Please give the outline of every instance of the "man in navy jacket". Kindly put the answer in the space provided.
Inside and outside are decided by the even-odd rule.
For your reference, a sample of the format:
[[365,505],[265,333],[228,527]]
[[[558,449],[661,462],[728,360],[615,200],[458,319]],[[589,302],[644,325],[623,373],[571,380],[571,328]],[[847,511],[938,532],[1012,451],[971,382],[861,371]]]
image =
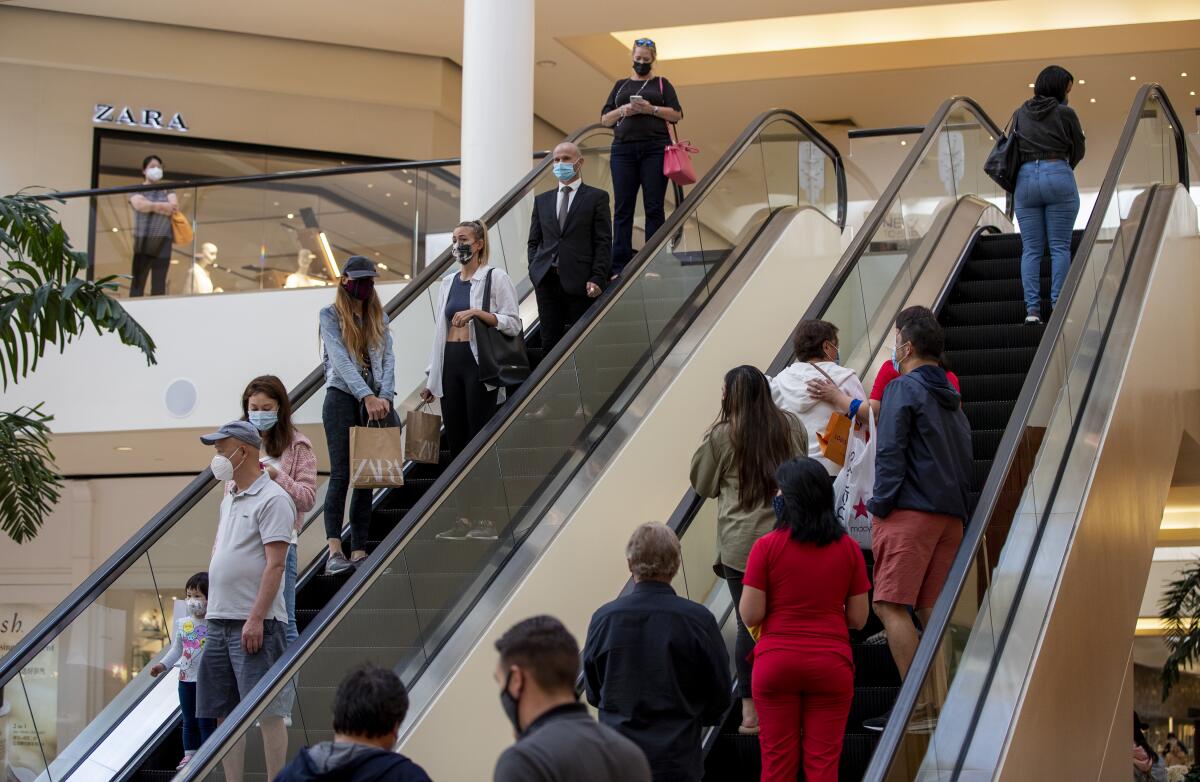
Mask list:
[[[970,426],[961,408],[961,398],[939,364],[945,341],[940,325],[927,309],[909,308],[898,315],[893,360],[902,376],[890,383],[883,398],[878,431],[873,497],[867,504],[872,516],[872,548],[874,556],[874,609],[885,626],[890,651],[902,677],[906,676],[920,640],[908,609],[914,609],[923,626],[927,622],[957,552],[969,511],[970,473],[973,456]],[[868,729],[883,730],[887,714],[864,722]]]

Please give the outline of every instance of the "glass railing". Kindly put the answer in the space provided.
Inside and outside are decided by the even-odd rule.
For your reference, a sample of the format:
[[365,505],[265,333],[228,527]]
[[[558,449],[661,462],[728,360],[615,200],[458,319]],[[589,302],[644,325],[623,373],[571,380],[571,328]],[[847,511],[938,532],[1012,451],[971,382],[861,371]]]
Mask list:
[[[217,524],[221,490],[207,469],[18,644],[0,660],[0,686],[13,713],[8,722],[26,727],[3,739],[9,755],[29,755],[24,765],[39,775],[48,765],[53,779],[65,776],[156,683],[146,670],[169,643],[168,631],[187,577],[206,569]],[[433,340],[438,282],[451,263],[448,240],[439,244],[437,258],[385,307],[396,347],[396,402],[399,406],[424,386],[428,344]],[[544,161],[482,219],[489,227],[490,263],[508,271],[523,298],[532,292],[527,273],[527,236],[534,195],[554,185],[548,161]],[[291,394],[295,421],[312,442],[322,474],[328,475],[329,461],[321,419],[325,375],[319,366]],[[588,183],[610,191],[608,156],[612,132],[595,125],[574,135],[587,161]],[[319,481],[316,505],[301,534],[298,552],[301,572],[326,549],[321,509],[326,485],[322,477]]]
[[[797,115],[777,110],[761,115],[735,142],[633,261],[618,284],[606,291],[590,321],[578,323],[506,405],[509,414],[494,421],[448,469],[372,557],[337,594],[184,771],[180,781],[221,774],[221,760],[230,747],[245,751],[247,773],[262,773],[262,741],[254,722],[280,692],[292,688],[300,707],[288,753],[332,736],[330,707],[335,686],[351,667],[367,659],[396,669],[409,686],[423,674],[455,628],[545,514],[587,458],[712,296],[773,213],[783,208],[811,207],[839,224],[844,215],[845,183],[840,159],[833,147]],[[447,541],[436,538],[461,515],[493,519],[499,536],[495,541]],[[820,149],[820,167],[808,154]]]
[[972,99],[959,97],[945,101],[917,138],[905,146],[909,150],[903,164],[869,212],[832,278],[818,299],[822,310],[812,315],[837,324],[844,362],[862,374],[890,335],[895,316],[916,280],[920,278],[929,254],[915,252],[930,236],[930,231],[964,196],[973,196],[993,204],[1002,210],[1007,209],[1005,193],[981,171],[999,128]]
[[[1135,248],[1149,188],[1159,184],[1188,184],[1187,154],[1178,118],[1158,85],[1146,85],[1138,93],[1060,297],[999,447],[997,455],[942,594],[935,607],[907,679],[865,778],[873,781],[953,777],[978,716],[975,706],[988,696],[988,685],[1008,635],[1009,623],[1020,597],[1020,588],[991,581],[1002,554],[1006,572],[1021,572],[1031,564],[1041,533],[1051,516],[1073,519],[1087,493],[1076,493],[1071,503],[1055,500],[1064,462],[1073,447],[1077,422],[1085,407]],[[970,647],[970,665],[963,653]]]

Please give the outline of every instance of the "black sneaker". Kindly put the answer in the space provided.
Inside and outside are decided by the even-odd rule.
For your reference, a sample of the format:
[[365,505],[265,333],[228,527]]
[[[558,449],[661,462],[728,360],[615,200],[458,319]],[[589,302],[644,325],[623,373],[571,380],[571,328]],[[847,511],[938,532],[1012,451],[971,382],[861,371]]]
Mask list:
[[493,521],[485,520],[475,523],[465,537],[475,540],[497,540],[498,536]]
[[324,571],[325,575],[335,575],[343,573],[353,568],[352,564],[342,553],[335,553],[328,557]]
[[877,717],[864,720],[862,724],[865,729],[875,732],[883,732],[891,715],[891,708],[887,712]]
[[470,521],[464,518],[460,518],[455,521],[452,527],[436,535],[436,539],[443,540],[463,540],[467,539],[468,535],[472,530],[472,525]]

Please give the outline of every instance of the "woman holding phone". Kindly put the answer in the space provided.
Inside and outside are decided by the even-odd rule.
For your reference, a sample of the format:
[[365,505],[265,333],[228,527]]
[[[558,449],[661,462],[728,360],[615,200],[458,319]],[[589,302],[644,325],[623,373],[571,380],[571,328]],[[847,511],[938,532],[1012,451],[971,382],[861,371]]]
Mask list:
[[645,236],[647,240],[659,229],[665,220],[664,207],[667,179],[663,173],[664,150],[671,142],[667,123],[675,123],[682,119],[683,114],[675,89],[668,79],[654,75],[654,65],[657,55],[654,41],[641,37],[633,45],[631,76],[616,82],[602,110],[601,124],[614,128],[614,139],[610,156],[614,196],[614,210],[612,252],[612,275],[617,278],[633,257],[632,238],[634,213],[639,189],[641,190],[645,214]]

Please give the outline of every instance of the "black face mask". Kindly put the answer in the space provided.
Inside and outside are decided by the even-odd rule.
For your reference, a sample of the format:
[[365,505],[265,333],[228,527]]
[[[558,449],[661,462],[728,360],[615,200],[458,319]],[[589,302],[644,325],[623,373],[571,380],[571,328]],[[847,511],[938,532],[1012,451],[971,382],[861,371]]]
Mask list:
[[633,69],[636,74],[640,76],[647,76],[651,71],[652,67],[652,63],[648,62],[633,61]]
[[512,670],[510,669],[500,693],[500,700],[503,711],[510,722],[513,726],[515,731],[518,736],[523,732],[519,722],[519,699],[514,697],[510,694],[508,689],[512,676]]
[[470,262],[473,255],[471,244],[461,243],[455,245],[454,254],[459,263],[464,265]]

